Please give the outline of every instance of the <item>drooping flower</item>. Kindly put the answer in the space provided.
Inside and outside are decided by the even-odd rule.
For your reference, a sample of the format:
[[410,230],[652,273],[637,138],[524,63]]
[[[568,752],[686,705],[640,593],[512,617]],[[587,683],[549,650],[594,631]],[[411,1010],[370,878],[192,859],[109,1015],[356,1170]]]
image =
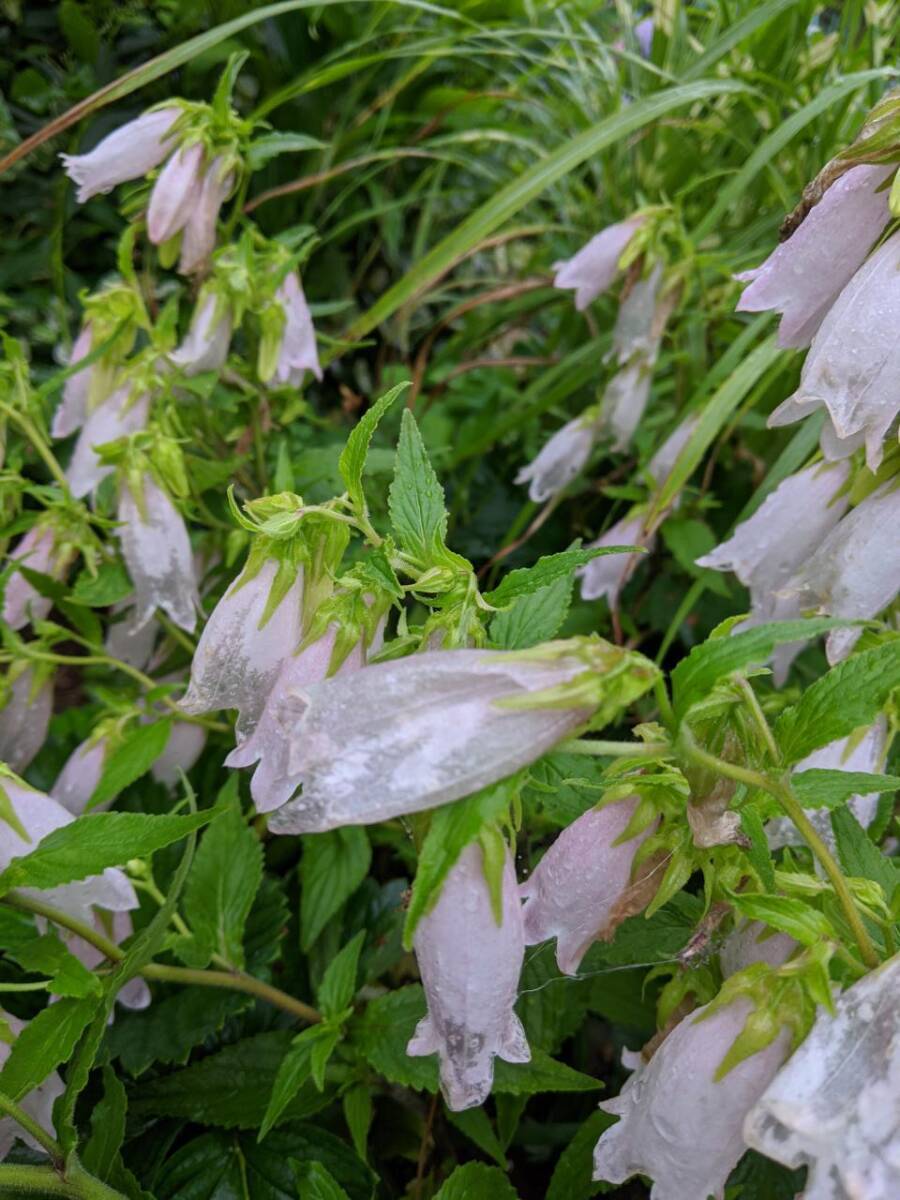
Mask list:
[[672,471],[678,458],[697,426],[700,414],[692,414],[683,420],[670,435],[650,460],[647,469],[658,487],[662,487]]
[[[104,912],[94,909],[92,924],[96,931],[117,944],[121,944],[134,933],[131,915],[126,911]],[[133,977],[116,994],[117,1002],[130,1009],[139,1010],[148,1007],[151,1002],[150,989],[143,978]],[[67,948],[90,970],[102,964],[106,956],[95,945],[74,934],[66,939]]]
[[237,709],[240,715],[239,730],[244,737],[249,735],[259,719],[283,661],[299,643],[303,589],[303,570],[297,570],[287,588],[281,586],[284,577],[275,558],[266,558],[258,568],[247,567],[228,589],[212,613],[199,640],[192,663],[190,686],[180,705],[187,713],[196,714],[218,709]]
[[[51,797],[64,807],[75,818],[84,812],[100,781],[110,749],[109,740],[104,736],[88,738],[75,749],[66,761],[51,789]],[[102,811],[110,807],[115,797],[110,797],[104,804],[97,806],[91,811]]]
[[[91,367],[86,367],[66,380],[63,390],[63,398],[54,415],[51,427],[51,436],[56,439],[67,437],[78,430],[86,420],[91,382]],[[89,354],[92,348],[92,325],[86,321],[73,344],[68,366],[74,366]]]
[[82,204],[95,195],[107,193],[121,183],[141,177],[160,164],[172,150],[171,128],[181,114],[179,107],[167,107],[149,111],[120,127],[106,137],[89,153],[81,155],[60,154],[66,173],[78,186],[77,201]]
[[[783,480],[751,517],[739,524],[730,538],[697,560],[697,565],[721,571],[732,570],[751,593],[751,617],[742,627],[800,616],[801,602],[786,594],[792,576],[838,524],[846,510],[848,501],[840,492],[848,477],[846,464],[808,466]],[[780,647],[773,659],[776,682],[783,683],[793,659],[802,647],[800,643]]]
[[297,693],[299,714],[294,723],[287,768],[302,782],[302,794],[274,813],[268,827],[275,833],[315,832],[350,824],[368,824],[433,807],[469,794],[508,775],[537,758],[587,719],[592,709],[576,703],[571,707],[518,706],[533,693],[567,684],[586,671],[585,659],[568,652],[568,643],[559,643],[559,652],[546,655],[460,649],[429,652],[369,666],[350,675],[338,675]]
[[612,347],[610,354],[620,366],[639,356],[651,362],[656,358],[658,338],[656,331],[658,301],[663,272],[662,264],[656,263],[647,276],[636,280],[620,303],[612,336]]
[[[314,328],[310,312],[297,271],[290,271],[276,290],[276,299],[283,313],[283,325],[274,370],[274,378],[278,383],[296,387],[301,385],[305,371],[310,370],[317,380],[322,381],[322,372],[319,362]],[[260,376],[264,379],[269,377],[268,372],[261,371]]]
[[137,486],[139,494],[133,491],[130,483],[124,482],[119,497],[118,518],[120,523],[118,532],[126,565],[135,587],[134,619],[138,627],[148,622],[158,608],[166,612],[175,624],[189,632],[194,629],[196,622],[197,586],[189,536],[183,519],[168,496],[158,485],[150,473],[145,473]]
[[569,260],[554,263],[554,286],[559,289],[576,290],[575,306],[578,311],[582,311],[611,285],[619,269],[619,262],[631,239],[644,223],[644,217],[634,216],[623,221],[609,226],[595,236]]
[[[64,1093],[64,1084],[56,1071],[51,1071],[41,1083],[18,1101],[22,1109],[41,1127],[50,1135],[54,1136],[53,1109],[54,1101]],[[13,1117],[5,1116],[0,1119],[0,1161],[6,1158],[18,1138],[37,1153],[46,1154],[45,1150]],[[22,1032],[26,1024],[8,1012],[0,1011],[0,1070],[4,1066],[11,1052],[14,1041]],[[12,1041],[8,1040],[8,1034],[12,1036]]]
[[207,168],[203,176],[199,195],[184,227],[178,270],[183,274],[189,274],[202,268],[209,258],[215,245],[218,216],[222,205],[229,195],[234,184],[234,173],[229,171],[221,157],[215,157]]
[[893,1200],[900,1192],[900,1047],[900,956],[896,956],[840,994],[833,1015],[822,1008],[807,1038],[778,1073],[747,1116],[743,1132],[748,1145],[776,1161],[793,1168],[809,1165],[804,1200]]
[[652,16],[648,16],[637,23],[634,27],[634,35],[638,44],[639,51],[643,57],[648,59],[651,57],[654,32],[654,20]]
[[[900,539],[895,535],[900,517],[900,489],[891,481],[870,495],[835,524],[791,579],[784,584],[783,591],[803,611],[810,609],[835,617],[849,619],[872,619],[892,602],[900,589]],[[847,656],[860,635],[859,628],[833,629],[827,636],[826,649],[829,662],[834,664]]]
[[163,753],[151,767],[151,774],[156,781],[168,787],[173,787],[180,782],[181,772],[187,772],[193,767],[206,745],[207,734],[203,726],[188,721],[175,721],[173,725]]
[[147,213],[147,230],[150,241],[156,245],[160,245],[168,241],[185,227],[198,205],[203,182],[204,148],[200,143],[194,143],[177,150],[169,159],[156,180],[151,195]]
[[665,1038],[648,1063],[642,1063],[628,1080],[618,1097],[599,1106],[622,1119],[601,1136],[594,1153],[594,1179],[620,1184],[637,1173],[653,1178],[652,1200],[723,1200],[725,1182],[746,1148],[741,1128],[748,1112],[768,1086],[789,1053],[790,1031],[784,1026],[770,1044],[736,1064],[719,1081],[715,1077],[721,1062],[742,1030],[753,1006],[751,1001],[741,996],[702,1019],[708,1005],[684,1017]]
[[469,844],[449,873],[434,908],[421,919],[413,941],[428,1005],[428,1013],[419,1023],[406,1051],[411,1056],[439,1055],[442,1093],[450,1110],[459,1111],[482,1104],[492,1089],[494,1056],[515,1063],[529,1062],[531,1055],[524,1029],[514,1010],[524,953],[522,919],[511,856],[506,849],[502,877],[502,921],[497,923],[484,873],[483,853],[479,845]]
[[205,289],[195,307],[188,333],[178,348],[171,353],[170,360],[191,376],[209,371],[219,370],[227,359],[232,330],[232,316],[228,304],[213,289]]
[[113,470],[112,466],[101,462],[94,450],[95,446],[101,445],[142,429],[146,423],[150,401],[147,395],[132,397],[130,386],[126,385],[117,390],[88,416],[75,445],[66,473],[66,477],[73,495],[77,498],[85,496],[94,490]]
[[640,802],[635,795],[602,808],[589,810],[564,829],[551,845],[528,880],[520,886],[520,894],[525,900],[523,914],[525,941],[529,946],[553,937],[557,939],[556,960],[562,973],[575,975],[582,959],[595,940],[610,940],[621,921],[644,908],[654,894],[659,881],[641,869],[633,878],[634,854],[653,830],[653,822],[623,841]]
[[883,438],[900,411],[900,353],[892,333],[900,317],[900,235],[895,233],[860,267],[829,310],[818,331],[804,364],[798,390],[771,414],[768,425],[777,427],[795,422],[821,406],[827,410],[837,439],[847,439],[862,434],[865,440],[867,465],[876,472],[883,456]]
[[[794,766],[793,773],[819,769],[866,773],[877,773],[883,769],[887,738],[887,724],[884,717],[879,717],[871,726],[856,731],[849,736],[832,742],[814,751]],[[766,827],[767,840],[772,849],[787,845],[804,845],[805,841],[787,816],[769,822]],[[862,826],[867,828],[874,819],[878,808],[879,796],[877,792],[866,795],[852,795],[846,803]],[[835,841],[828,808],[806,808],[806,814],[822,838],[834,851]]]
[[[619,595],[634,564],[635,556],[624,553],[599,556],[578,570],[581,580],[581,595],[584,600],[589,601],[606,597],[610,609],[614,611],[618,608]],[[644,518],[642,513],[638,512],[629,515],[612,526],[606,533],[588,545],[589,549],[612,546],[640,544],[643,531]],[[648,549],[652,549],[652,541],[646,545]]]
[[613,438],[613,449],[619,452],[627,448],[641,420],[649,398],[653,375],[652,366],[644,357],[638,356],[621,368],[613,377],[605,388],[602,404],[602,426],[610,432]]
[[[10,559],[36,572],[57,580],[64,579],[74,557],[74,550],[62,542],[52,519],[39,519],[37,523],[25,534],[10,555]],[[21,573],[16,572],[7,581],[4,596],[3,620],[14,630],[23,628],[26,624],[45,619],[52,607],[53,600],[40,594]]]
[[542,503],[563,490],[585,466],[590,456],[599,428],[596,417],[588,413],[569,422],[550,437],[533,461],[519,471],[515,479],[516,484],[529,484],[529,498],[536,503]]
[[18,774],[27,768],[43,745],[46,738],[53,705],[53,687],[52,676],[38,672],[34,666],[24,663],[12,668],[6,680],[7,687],[0,694],[0,759]]
[[782,314],[778,339],[781,347],[808,347],[828,312],[864,260],[890,219],[887,190],[878,190],[897,166],[893,164],[854,166],[832,184],[790,237],[781,243],[759,267],[735,276],[748,284],[737,305],[737,310],[755,312],[772,310]]
[[[137,623],[133,606],[125,617],[109,625],[104,642],[104,651],[112,657],[142,670],[147,666],[151,659],[159,630],[158,623],[152,619],[142,624]],[[117,615],[125,610],[127,604],[121,603],[112,607],[112,612]]]
[[774,966],[780,966],[790,958],[799,947],[798,943],[787,934],[774,930],[759,921],[742,920],[725,940],[719,952],[720,965],[723,977],[727,979],[755,963],[764,963]]

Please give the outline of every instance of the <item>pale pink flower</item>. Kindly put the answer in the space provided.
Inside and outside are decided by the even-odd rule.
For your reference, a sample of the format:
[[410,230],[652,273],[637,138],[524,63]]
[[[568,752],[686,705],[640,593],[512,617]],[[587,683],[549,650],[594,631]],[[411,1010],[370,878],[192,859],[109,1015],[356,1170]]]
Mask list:
[[896,955],[878,969],[859,980],[838,996],[834,1015],[821,1008],[810,1034],[772,1081],[746,1118],[743,1136],[750,1147],[791,1168],[809,1166],[803,1197],[807,1200],[896,1200],[900,1189],[900,956]]
[[215,157],[207,168],[203,176],[199,195],[184,227],[179,264],[179,271],[184,274],[195,272],[205,265],[215,246],[218,215],[223,203],[230,193],[234,182],[234,172],[223,171],[222,157]]
[[182,111],[177,106],[149,111],[120,127],[106,137],[89,153],[81,155],[60,154],[65,171],[78,186],[77,201],[83,203],[96,194],[107,193],[119,184],[145,175],[163,161],[172,148],[170,130]]
[[633,31],[638,45],[639,51],[644,58],[648,59],[651,57],[654,32],[654,20],[652,16],[648,16],[636,24]]
[[[142,624],[137,624],[135,611],[132,606],[127,616],[109,625],[104,642],[104,650],[110,656],[141,670],[146,668],[151,659],[159,629],[158,623],[152,619]],[[127,607],[126,603],[121,602],[111,608],[113,613],[120,613]]]
[[102,463],[93,448],[138,431],[145,426],[149,410],[149,397],[144,395],[132,400],[130,387],[126,385],[118,389],[89,415],[76,442],[66,473],[70,489],[75,497],[80,498],[95,490],[113,470],[113,466]]
[[180,781],[180,773],[189,771],[196,762],[205,747],[207,736],[206,730],[200,725],[184,721],[175,721],[173,725],[164,751],[151,768],[151,773],[156,781],[168,787],[175,787]]
[[[892,480],[867,497],[846,515],[819,541],[815,550],[782,589],[802,611],[811,610],[844,619],[872,619],[892,602],[900,590],[900,538],[896,535],[900,515],[900,490]],[[826,650],[829,663],[839,662],[849,654],[861,633],[859,628],[834,629],[827,636]]]
[[657,486],[661,488],[669,477],[679,457],[697,426],[699,419],[699,413],[695,413],[684,419],[674,430],[650,460],[647,469]]
[[619,269],[619,262],[629,243],[644,221],[642,216],[634,216],[622,222],[609,226],[594,237],[570,259],[555,263],[553,268],[555,272],[554,286],[559,289],[575,289],[575,308],[582,312],[596,298],[610,287]]
[[625,842],[620,842],[639,804],[638,797],[632,796],[599,809],[591,809],[565,828],[551,845],[528,880],[519,887],[525,903],[523,912],[525,943],[530,945],[557,938],[556,961],[562,973],[576,975],[581,960],[595,940],[609,940],[620,922],[645,907],[659,883],[641,872],[633,879],[634,855],[656,826],[654,822]]
[[195,308],[187,335],[179,347],[169,355],[172,362],[183,369],[188,376],[220,369],[227,358],[232,330],[232,319],[230,310],[213,291],[206,291]]
[[265,614],[278,568],[276,560],[269,557],[252,576],[246,569],[229,588],[212,613],[203,631],[193,658],[189,688],[181,704],[186,713],[196,714],[218,709],[237,709],[240,715],[238,729],[241,736],[249,736],[259,719],[283,661],[293,652],[300,640],[303,591],[303,571],[299,570],[293,583],[270,615]]
[[617,1098],[600,1104],[601,1109],[622,1119],[599,1138],[594,1155],[594,1179],[620,1184],[638,1173],[653,1179],[652,1200],[723,1200],[726,1180],[746,1149],[742,1129],[746,1115],[765,1090],[789,1054],[790,1032],[784,1026],[772,1043],[738,1063],[722,1079],[716,1080],[717,1070],[752,1010],[751,1002],[741,996],[701,1020],[707,1006],[685,1016],[667,1036],[648,1063],[640,1064]]
[[53,678],[36,679],[32,666],[26,666],[16,673],[10,685],[5,704],[0,711],[0,759],[19,774],[27,768],[45,742],[53,705]]
[[612,450],[623,451],[628,447],[647,406],[653,377],[652,363],[642,356],[637,356],[618,371],[606,386],[603,396],[601,418],[604,427],[613,437]]
[[827,410],[837,439],[848,439],[861,433],[865,440],[867,465],[875,472],[882,461],[884,438],[900,410],[900,348],[894,335],[900,316],[900,234],[895,233],[860,267],[829,310],[818,331],[804,364],[798,390],[771,414],[768,425],[777,427],[795,422],[821,406]]
[[[38,521],[22,538],[9,556],[11,560],[57,581],[64,578],[72,559],[72,554],[60,550],[53,527],[45,521]],[[53,602],[50,598],[42,596],[21,573],[15,571],[7,581],[4,596],[3,619],[14,630],[20,629],[30,622],[35,622],[45,619],[51,610]]]
[[[56,1071],[51,1071],[38,1086],[19,1099],[18,1103],[31,1118],[50,1135],[54,1136],[53,1103],[65,1092],[64,1084]],[[44,1148],[11,1117],[5,1116],[0,1119],[0,1161],[6,1158],[18,1138],[32,1150],[40,1154],[46,1154]],[[4,1010],[0,1015],[0,1021],[6,1024],[15,1039],[21,1034],[27,1024]],[[4,1066],[13,1047],[0,1036],[0,1070]]]
[[735,276],[748,284],[737,305],[737,310],[754,312],[773,310],[783,315],[778,329],[781,347],[807,347],[839,295],[861,265],[890,218],[887,189],[879,191],[880,186],[897,167],[893,164],[854,166],[831,185],[790,237],[779,245],[759,267]]
[[[109,749],[107,737],[89,738],[78,746],[68,758],[51,789],[51,796],[74,817],[81,816],[101,779]],[[102,805],[97,806],[91,811],[103,811],[109,808],[115,797],[111,797]]]
[[495,1055],[512,1063],[529,1062],[531,1055],[524,1029],[514,1010],[524,953],[522,919],[511,856],[506,850],[502,878],[502,921],[497,924],[484,874],[483,852],[477,844],[469,844],[447,875],[436,904],[421,920],[414,936],[414,946],[428,1005],[428,1014],[420,1021],[406,1049],[409,1056],[439,1055],[441,1087],[446,1103],[453,1112],[483,1104],[492,1088]]
[[542,503],[563,490],[577,475],[587,463],[598,432],[597,421],[580,417],[569,422],[551,436],[532,462],[520,470],[514,479],[516,484],[529,484],[529,498],[536,503]]
[[268,827],[275,833],[315,832],[351,824],[367,824],[426,809],[466,796],[508,775],[540,756],[586,720],[591,708],[503,707],[502,702],[567,683],[586,671],[582,658],[563,652],[551,659],[497,651],[459,649],[427,652],[374,665],[306,687],[297,694],[300,713],[292,727],[288,770],[302,782],[302,794],[273,813]]
[[659,339],[657,328],[658,301],[663,272],[662,264],[657,263],[648,276],[637,279],[620,303],[612,336],[612,347],[609,355],[621,366],[637,356],[641,356],[651,364],[657,356]]
[[[619,595],[634,565],[637,556],[623,553],[599,556],[578,569],[577,573],[581,578],[581,595],[584,600],[589,601],[605,597],[612,612],[618,608]],[[620,545],[640,545],[643,532],[644,518],[643,513],[632,513],[615,524],[604,534],[585,548],[592,549]],[[646,545],[652,550],[653,541]]]
[[[62,400],[54,415],[51,427],[52,438],[63,438],[69,436],[82,426],[87,417],[88,403],[93,367],[86,367],[67,379],[64,385]],[[92,328],[90,322],[86,321],[74,343],[68,365],[73,366],[90,353],[92,348]]]
[[118,532],[126,565],[135,586],[134,620],[138,626],[148,623],[158,608],[167,613],[175,624],[190,633],[196,625],[197,586],[189,536],[184,520],[168,496],[148,472],[141,479],[142,505],[127,483],[121,487],[118,511],[119,526]]
[[281,304],[285,319],[274,376],[278,383],[299,387],[305,370],[310,370],[317,380],[322,381],[322,372],[319,362],[314,328],[310,312],[297,271],[290,271],[276,291],[276,298]]
[[[94,911],[92,924],[96,931],[119,945],[133,934],[133,924],[129,912],[121,911],[105,914]],[[126,1008],[138,1010],[148,1007],[151,1001],[150,990],[145,980],[139,977],[133,977],[117,993],[116,1000]],[[105,956],[96,946],[76,935],[71,935],[66,938],[67,947],[87,968],[92,970],[105,961]]]
[[198,205],[203,176],[204,149],[201,144],[195,143],[174,152],[159,175],[154,185],[147,212],[147,228],[150,241],[158,246],[167,242],[185,227]]
[[788,935],[774,930],[759,921],[742,920],[726,939],[719,952],[719,957],[723,978],[727,978],[756,963],[764,963],[774,967],[783,965],[799,947],[799,943]]

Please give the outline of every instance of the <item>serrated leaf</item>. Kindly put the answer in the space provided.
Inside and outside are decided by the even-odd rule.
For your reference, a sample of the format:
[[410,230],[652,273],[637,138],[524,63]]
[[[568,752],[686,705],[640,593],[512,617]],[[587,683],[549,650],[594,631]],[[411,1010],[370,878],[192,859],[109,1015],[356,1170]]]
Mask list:
[[869,837],[849,808],[839,808],[831,813],[831,822],[836,841],[839,859],[844,870],[850,876],[873,880],[881,886],[887,900],[890,901],[900,882],[900,870],[889,857],[882,853]]
[[853,655],[833,668],[806,689],[797,704],[782,713],[775,725],[775,733],[787,762],[798,762],[816,749],[851,733],[858,728],[871,723],[882,709],[892,690],[900,684],[900,637]]
[[256,137],[247,148],[247,166],[254,172],[271,160],[285,153],[293,153],[304,152],[315,149],[324,149],[327,144],[307,134],[284,131],[276,131]]
[[359,957],[365,938],[365,930],[361,930],[340,951],[329,963],[317,992],[317,1000],[324,1015],[329,1019],[343,1012],[351,1002],[356,990],[356,980]]
[[554,638],[564,623],[570,607],[575,577],[568,575],[558,579],[553,583],[515,601],[510,607],[495,614],[489,628],[490,641],[500,649],[525,649]]
[[455,1169],[436,1195],[435,1200],[518,1200],[517,1193],[510,1183],[504,1172],[495,1167],[477,1163],[468,1163]]
[[532,567],[516,569],[510,572],[495,589],[485,595],[485,600],[494,607],[502,608],[521,598],[547,587],[561,579],[569,579],[577,569],[595,558],[618,553],[640,553],[641,547],[619,546],[578,549],[571,549],[540,558]]
[[137,726],[131,730],[113,752],[107,754],[101,776],[87,806],[87,811],[112,801],[128,786],[144,775],[164,752],[172,729],[172,719],[164,718],[150,724]]
[[338,461],[338,467],[348,493],[358,511],[365,511],[366,507],[362,481],[367,456],[372,437],[381,419],[401,393],[410,386],[409,381],[403,381],[392,388],[375,402],[360,419],[351,432]]
[[751,864],[756,871],[764,887],[769,891],[775,891],[776,882],[771,855],[762,820],[753,807],[746,807],[740,812],[741,828],[750,840],[750,846],[747,852],[747,856]]
[[729,893],[732,903],[743,914],[753,920],[758,920],[790,936],[805,946],[813,946],[824,939],[833,940],[836,935],[831,923],[822,913],[812,907],[804,900],[792,897],[745,893]]
[[835,769],[811,768],[804,771],[792,773],[791,786],[804,808],[837,808],[853,795],[868,795],[876,793],[890,792],[900,789],[900,777]]
[[101,563],[94,576],[86,570],[82,570],[69,594],[68,599],[70,603],[91,607],[109,607],[131,596],[134,591],[134,586],[123,563],[117,559]]
[[127,1103],[125,1088],[109,1065],[103,1067],[103,1095],[91,1113],[91,1133],[80,1153],[82,1163],[86,1170],[103,1181],[108,1181],[117,1162],[124,1137]]
[[307,1162],[300,1164],[294,1163],[295,1177],[297,1183],[299,1200],[348,1200],[347,1193],[320,1162]]
[[342,1098],[343,1112],[356,1152],[363,1161],[367,1161],[367,1146],[368,1132],[372,1122],[373,1114],[372,1094],[369,1088],[361,1084],[346,1091]]
[[186,815],[167,815],[153,816],[135,813],[90,813],[50,833],[27,855],[14,859],[0,875],[0,895],[18,887],[51,888],[99,874],[107,868],[120,866],[135,858],[147,858],[158,849],[181,840],[208,822],[214,814],[211,810]]
[[351,826],[319,834],[308,835],[303,838],[303,853],[300,866],[301,896],[300,919],[302,948],[308,952],[326,924],[362,882],[367,875],[371,859],[371,848],[364,828]]
[[501,1169],[505,1169],[506,1159],[504,1148],[499,1139],[484,1108],[479,1107],[457,1112],[446,1111],[446,1119],[472,1141],[484,1153],[495,1161]]
[[191,1050],[219,1031],[227,1020],[252,1004],[252,999],[244,994],[203,987],[181,987],[174,993],[161,999],[155,998],[149,1009],[119,1014],[107,1034],[107,1046],[111,1057],[120,1059],[123,1069],[136,1077],[155,1063],[180,1065],[186,1062]]
[[58,1066],[69,1059],[78,1041],[97,1010],[99,999],[75,998],[64,998],[45,1008],[26,1024],[14,1042],[0,1075],[0,1090],[17,1101],[36,1087]]
[[47,933],[15,948],[6,948],[6,954],[26,970],[50,976],[49,991],[56,995],[77,998],[92,996],[99,997],[101,988],[97,976],[69,951],[55,933]]
[[593,1179],[593,1152],[600,1135],[615,1122],[615,1116],[599,1110],[589,1116],[562,1152],[554,1169],[545,1200],[588,1200],[607,1188],[603,1183]]
[[279,1065],[259,1134],[259,1140],[263,1139],[278,1122],[282,1114],[312,1074],[311,1056],[314,1042],[322,1036],[323,1030],[321,1026],[312,1026],[295,1037]]
[[389,512],[391,521],[401,546],[422,565],[429,566],[439,558],[445,540],[447,521],[443,490],[431,464],[415,419],[409,409],[404,409],[402,418],[393,478],[389,492]]

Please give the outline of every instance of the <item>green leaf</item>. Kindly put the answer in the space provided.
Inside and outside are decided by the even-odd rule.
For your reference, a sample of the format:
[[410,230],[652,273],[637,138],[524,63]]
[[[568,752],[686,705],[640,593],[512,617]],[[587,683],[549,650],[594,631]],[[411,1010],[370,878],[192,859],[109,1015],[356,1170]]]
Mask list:
[[711,638],[697,646],[672,671],[671,677],[676,715],[682,718],[692,705],[709,693],[720,679],[752,664],[759,664],[769,658],[775,647],[781,644],[808,639],[846,623],[827,618],[811,619],[769,623],[753,627],[740,633]]
[[485,594],[484,599],[494,607],[502,608],[521,598],[529,595],[562,579],[570,579],[576,569],[586,564],[595,558],[611,554],[640,552],[640,548],[632,546],[614,546],[589,549],[573,549],[542,557],[531,567],[512,570],[494,590]]
[[546,1052],[538,1048],[532,1048],[532,1058],[529,1063],[511,1064],[497,1057],[494,1064],[494,1091],[514,1095],[529,1095],[545,1092],[584,1092],[597,1090],[604,1086],[602,1082],[550,1057]]
[[262,1140],[277,1123],[282,1114],[312,1074],[311,1055],[315,1040],[321,1037],[323,1031],[321,1026],[312,1026],[295,1037],[279,1066],[265,1114],[261,1124],[258,1140]]
[[118,558],[101,564],[94,575],[85,569],[78,576],[68,598],[69,602],[90,607],[106,607],[111,606],[131,596],[134,590],[134,586],[123,563]]
[[301,899],[300,916],[301,946],[307,952],[320,934],[326,923],[333,917],[366,877],[371,860],[371,848],[364,828],[352,826],[323,833],[303,836],[303,854],[300,865]]
[[13,888],[28,887],[47,889],[99,874],[108,867],[120,866],[135,858],[147,858],[157,850],[180,840],[208,822],[215,813],[211,810],[187,815],[167,815],[153,816],[135,813],[117,813],[88,814],[50,833],[27,855],[14,859],[0,875],[0,894],[5,894]]
[[26,1024],[14,1043],[0,1074],[0,1090],[16,1101],[39,1085],[56,1067],[70,1058],[78,1041],[97,1010],[98,999],[64,998],[42,1010]]
[[762,820],[754,808],[746,806],[740,813],[742,830],[750,840],[750,846],[747,852],[747,857],[766,889],[775,892],[776,883],[772,859]]
[[852,796],[895,791],[900,788],[900,777],[894,776],[832,769],[813,768],[800,772],[795,772],[791,777],[791,786],[804,808],[836,808]]
[[764,894],[728,893],[736,909],[752,920],[758,920],[790,936],[805,946],[813,946],[824,939],[833,940],[836,935],[831,923],[822,913],[810,906],[807,901],[797,898]]
[[491,622],[489,630],[491,642],[500,649],[524,649],[554,638],[562,626],[568,614],[571,603],[574,580],[573,575],[559,578],[553,583],[515,601],[509,608],[496,613]]
[[615,1121],[615,1117],[598,1109],[585,1121],[562,1152],[554,1169],[545,1200],[587,1200],[605,1190],[604,1184],[593,1180],[593,1152],[599,1138]]
[[796,704],[782,713],[775,726],[775,733],[787,762],[798,762],[816,749],[851,733],[858,728],[871,723],[882,709],[892,690],[900,684],[900,638],[895,638],[868,650],[861,651],[838,664],[808,687]]
[[362,479],[371,439],[381,419],[397,398],[410,385],[409,381],[403,381],[392,388],[375,402],[360,419],[348,437],[346,445],[339,458],[338,467],[350,497],[358,511],[365,511],[366,507]]
[[50,976],[49,990],[56,995],[80,998],[100,995],[100,984],[96,975],[82,964],[65,946],[55,933],[49,933],[14,948],[6,948],[6,954],[26,970]]
[[246,921],[263,876],[263,849],[252,828],[245,822],[236,799],[237,775],[232,775],[234,798],[211,823],[201,839],[184,891],[183,914],[194,936],[188,944],[185,938],[176,947],[177,953],[192,967],[205,967],[214,953],[225,958],[234,968],[244,967],[243,937]]
[[325,149],[327,144],[307,134],[282,131],[275,131],[256,138],[248,145],[246,160],[250,170],[254,172],[271,160],[285,153],[295,153],[318,149]]
[[164,718],[147,725],[137,725],[106,757],[101,776],[87,806],[88,811],[113,800],[128,786],[144,775],[164,752],[172,729],[172,719]]
[[103,1096],[91,1113],[91,1133],[80,1154],[81,1161],[86,1170],[101,1180],[108,1181],[117,1162],[124,1137],[127,1103],[125,1088],[109,1065],[103,1067]]
[[900,884],[900,870],[891,859],[877,848],[849,808],[840,808],[831,813],[831,822],[836,841],[839,859],[844,870],[850,876],[872,880],[881,886],[887,900],[891,900],[895,890]]
[[373,1108],[371,1091],[365,1084],[351,1088],[342,1097],[343,1112],[356,1152],[363,1161],[367,1161],[367,1139],[373,1116]]
[[331,1018],[343,1013],[351,1002],[356,991],[356,980],[359,957],[365,938],[365,930],[360,930],[329,963],[317,992],[317,999],[320,1007],[326,1018]]
[[420,850],[417,869],[404,927],[404,947],[410,949],[417,924],[437,899],[445,878],[465,847],[477,838],[484,828],[502,819],[508,812],[521,785],[521,775],[516,775],[491,785],[464,799],[434,809],[428,832]]
[[505,1172],[493,1167],[477,1163],[468,1163],[456,1168],[437,1193],[435,1200],[518,1200],[516,1192],[506,1176]]
[[300,1164],[294,1164],[299,1200],[348,1200],[347,1193],[336,1181],[327,1169],[320,1162],[308,1162]]
[[394,529],[403,548],[421,564],[428,567],[440,557],[446,535],[447,521],[443,490],[431,464],[415,419],[409,409],[404,409],[396,456],[394,476],[389,491],[389,512]]
[[182,1064],[187,1061],[192,1049],[217,1033],[227,1020],[252,1004],[252,997],[239,993],[197,986],[180,988],[172,994],[159,999],[155,995],[152,1006],[142,1011],[120,1013],[106,1035],[110,1057],[121,1059],[122,1068],[134,1076],[140,1075],[156,1062],[163,1064]]
[[502,1145],[484,1108],[479,1107],[457,1112],[446,1111],[446,1119],[466,1136],[484,1153],[495,1161],[502,1170],[506,1168],[506,1156]]

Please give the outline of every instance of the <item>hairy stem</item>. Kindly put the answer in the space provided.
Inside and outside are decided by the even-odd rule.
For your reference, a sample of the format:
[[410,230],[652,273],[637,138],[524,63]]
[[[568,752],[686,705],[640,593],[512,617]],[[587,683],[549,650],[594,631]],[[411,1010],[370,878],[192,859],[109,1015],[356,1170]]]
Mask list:
[[652,743],[607,741],[585,738],[565,740],[556,747],[559,751],[576,754],[601,757],[657,757],[671,753],[671,746],[665,742]]
[[16,423],[31,443],[34,448],[45,463],[50,473],[67,495],[69,491],[68,482],[59,463],[37,429],[29,418],[7,403],[0,401],[0,410]]
[[63,1153],[61,1148],[55,1140],[38,1122],[10,1097],[3,1092],[0,1092],[0,1112],[13,1119],[26,1132],[48,1153],[55,1163],[63,1163]]
[[76,1161],[63,1173],[51,1166],[0,1165],[0,1196],[54,1196],[66,1197],[70,1200],[124,1200],[122,1195],[86,1172]]

